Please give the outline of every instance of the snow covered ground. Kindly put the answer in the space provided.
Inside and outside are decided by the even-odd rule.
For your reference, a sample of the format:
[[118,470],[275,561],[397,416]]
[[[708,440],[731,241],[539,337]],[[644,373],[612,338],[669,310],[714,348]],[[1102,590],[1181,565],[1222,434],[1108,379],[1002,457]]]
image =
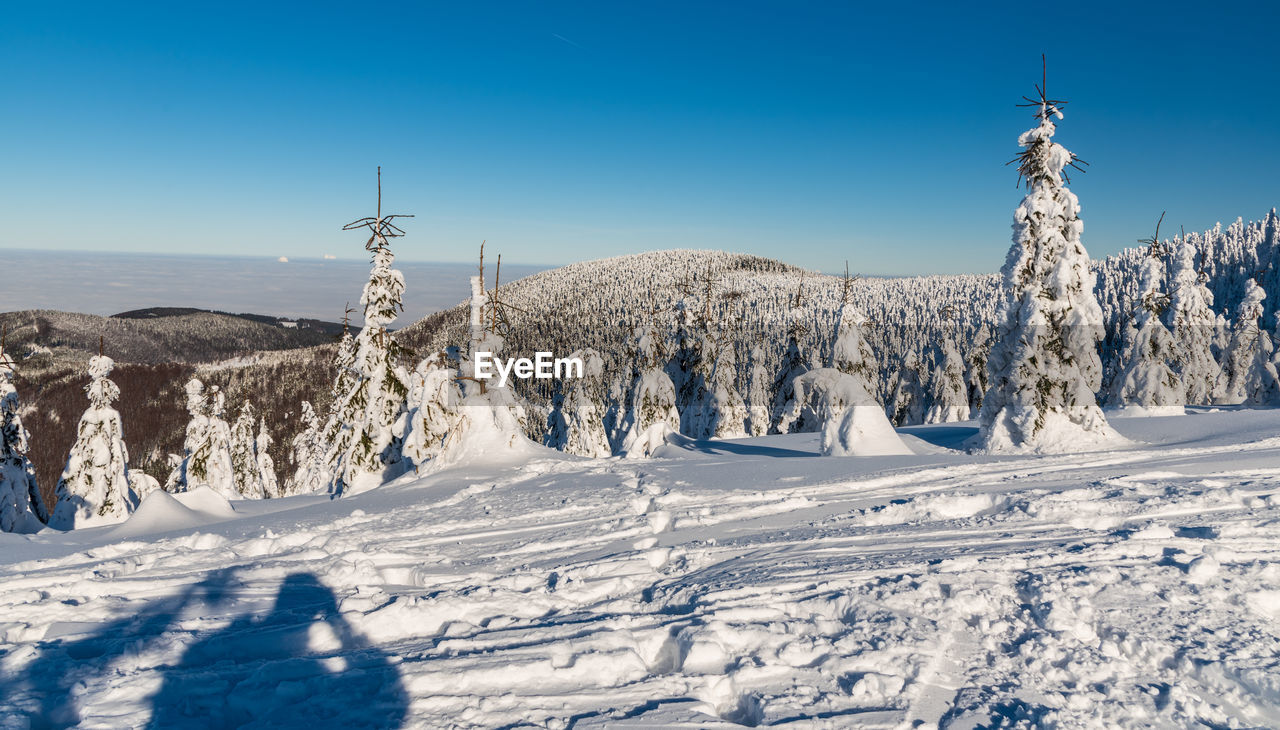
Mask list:
[[453,470],[332,501],[319,496],[227,504],[209,493],[155,498],[123,525],[33,536],[0,535],[0,726],[167,727],[725,727],[760,724],[815,727],[1280,726],[1280,411],[1265,409],[1112,420],[1135,447],[1114,452],[1042,457],[976,457],[952,450],[975,431],[970,423],[901,429],[915,456],[818,458],[816,434],[663,447],[652,461],[582,460],[551,452],[520,464]]

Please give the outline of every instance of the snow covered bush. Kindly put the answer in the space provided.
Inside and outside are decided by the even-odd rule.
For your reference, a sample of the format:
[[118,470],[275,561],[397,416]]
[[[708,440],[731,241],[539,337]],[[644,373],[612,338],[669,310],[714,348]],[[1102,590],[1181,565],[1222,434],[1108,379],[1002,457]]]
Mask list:
[[462,396],[456,381],[457,371],[447,366],[445,353],[434,353],[422,361],[409,377],[409,386],[407,422],[403,448],[403,454],[417,469],[439,453],[448,434],[458,418],[458,409]]
[[475,369],[476,353],[487,352],[496,358],[502,351],[504,338],[497,325],[505,316],[493,292],[485,291],[482,276],[473,276],[471,280],[470,319],[468,355],[463,361],[462,397],[459,403],[457,418],[453,420],[438,454],[427,463],[436,469],[477,461],[500,462],[505,459],[531,453],[538,447],[526,437],[527,416],[518,396],[513,388],[477,379]]
[[822,454],[836,456],[898,454],[911,454],[890,424],[881,405],[871,393],[868,383],[873,354],[863,335],[864,316],[849,300],[850,278],[845,277],[841,306],[837,312],[830,366],[808,371],[791,380],[793,395],[781,412],[778,427],[781,433],[794,432],[796,423],[820,424]]

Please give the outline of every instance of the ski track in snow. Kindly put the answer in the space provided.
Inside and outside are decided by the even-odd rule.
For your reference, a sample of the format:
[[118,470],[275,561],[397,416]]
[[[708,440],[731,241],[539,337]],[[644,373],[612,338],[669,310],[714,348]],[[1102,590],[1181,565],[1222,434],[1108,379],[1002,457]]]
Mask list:
[[808,727],[1277,726],[1280,715],[1280,439],[1259,439],[1280,427],[1280,410],[1117,421],[1121,431],[1168,444],[1086,455],[987,458],[940,450],[918,457],[814,459],[814,434],[665,448],[662,458],[641,461],[545,459],[485,473],[449,471],[333,501],[313,496],[234,505],[245,516],[185,531],[112,539],[111,528],[0,539],[10,562],[0,567],[0,726],[167,727],[198,716],[206,726],[614,727],[780,725]]

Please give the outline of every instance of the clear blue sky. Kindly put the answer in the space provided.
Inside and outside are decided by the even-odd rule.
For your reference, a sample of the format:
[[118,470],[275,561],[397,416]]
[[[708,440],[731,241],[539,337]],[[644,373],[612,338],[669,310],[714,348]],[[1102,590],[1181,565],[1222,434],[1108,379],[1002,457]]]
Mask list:
[[1031,118],[1013,105],[1040,79],[1040,52],[1048,53],[1050,94],[1071,100],[1057,139],[1093,165],[1071,185],[1082,200],[1086,245],[1096,257],[1134,243],[1167,208],[1166,231],[1259,217],[1280,201],[1280,21],[1276,3],[1018,3],[860,4],[841,2],[530,2],[510,3],[5,3],[0,10],[0,217],[0,247],[362,257],[362,237],[338,228],[374,209],[374,166],[384,166],[385,211],[415,213],[397,252],[413,260],[470,261],[481,238],[511,262],[558,263],[668,247],[704,247],[760,253],[814,268],[881,273],[996,271],[1002,262],[1019,193],[1008,161]]

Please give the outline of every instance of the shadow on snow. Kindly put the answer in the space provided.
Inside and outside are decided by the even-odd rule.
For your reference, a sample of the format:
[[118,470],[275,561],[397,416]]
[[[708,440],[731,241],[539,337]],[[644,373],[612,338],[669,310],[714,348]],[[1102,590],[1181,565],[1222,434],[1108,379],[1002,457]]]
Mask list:
[[138,613],[106,624],[91,636],[70,641],[57,639],[39,644],[39,656],[27,666],[23,677],[4,679],[6,712],[21,712],[34,728],[68,727],[82,722],[76,699],[83,684],[114,672],[113,663],[132,660],[145,651],[161,651],[183,637],[193,638],[176,664],[156,666],[163,677],[158,691],[151,696],[152,716],[147,727],[257,728],[262,727],[299,727],[392,728],[403,724],[409,702],[398,672],[387,654],[367,644],[340,615],[334,593],[310,573],[292,573],[279,585],[271,608],[263,615],[238,615],[229,625],[203,635],[182,627],[182,621],[225,608],[243,587],[232,568],[214,572],[176,596],[155,601]]

